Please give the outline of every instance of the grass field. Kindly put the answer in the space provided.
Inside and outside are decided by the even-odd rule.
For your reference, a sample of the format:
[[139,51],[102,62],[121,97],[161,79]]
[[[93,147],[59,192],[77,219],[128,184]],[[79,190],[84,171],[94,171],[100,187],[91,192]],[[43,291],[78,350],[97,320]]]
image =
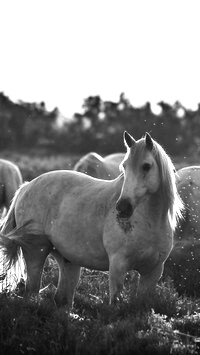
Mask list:
[[[115,306],[108,306],[109,291],[108,286],[108,272],[89,271],[83,268],[75,299],[74,308],[68,316],[64,309],[56,309],[53,300],[58,274],[57,266],[53,259],[49,258],[44,270],[42,286],[52,285],[39,295],[39,300],[32,299],[28,301],[22,300],[22,292],[20,288],[12,292],[6,290],[0,294],[0,348],[1,354],[44,354],[54,355],[89,354],[93,355],[136,354],[200,354],[200,298],[189,296],[184,292],[178,294],[171,278],[161,279],[159,286],[154,294],[150,294],[146,297],[137,300],[133,295],[132,284],[134,284],[134,272],[127,274],[125,281],[123,293],[123,302]],[[29,180],[44,172],[56,169],[71,169],[79,157],[61,156],[43,156],[2,152],[1,157],[9,159],[18,164],[22,172],[24,180]],[[174,160],[177,168],[187,165],[198,164],[198,161],[183,158]],[[197,275],[196,282],[200,283]]]
[[[54,288],[41,295],[38,302],[33,299],[25,302],[17,293],[1,293],[0,298],[0,320],[1,354],[98,354],[198,354],[200,350],[200,299],[194,299],[183,296],[179,296],[171,283],[160,283],[160,289],[157,289],[155,294],[139,300],[131,298],[130,277],[127,276],[123,293],[123,302],[116,307],[108,305],[108,277],[107,273],[94,272],[83,269],[79,285],[77,290],[73,312],[68,317],[64,309],[56,309],[52,299]],[[48,277],[52,271],[48,270]]]

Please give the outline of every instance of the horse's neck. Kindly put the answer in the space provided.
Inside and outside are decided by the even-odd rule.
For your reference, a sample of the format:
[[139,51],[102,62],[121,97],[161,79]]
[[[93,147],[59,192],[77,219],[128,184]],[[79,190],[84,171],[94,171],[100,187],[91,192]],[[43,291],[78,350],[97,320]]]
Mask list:
[[149,195],[149,196],[147,200],[147,210],[149,215],[157,224],[162,223],[163,223],[163,220],[165,220],[168,214],[168,211],[164,203],[163,198],[163,197],[160,191],[157,191],[156,193]]
[[114,179],[109,181],[109,199],[111,200],[111,204],[116,203],[120,195],[124,179],[123,174],[121,174],[116,178]]

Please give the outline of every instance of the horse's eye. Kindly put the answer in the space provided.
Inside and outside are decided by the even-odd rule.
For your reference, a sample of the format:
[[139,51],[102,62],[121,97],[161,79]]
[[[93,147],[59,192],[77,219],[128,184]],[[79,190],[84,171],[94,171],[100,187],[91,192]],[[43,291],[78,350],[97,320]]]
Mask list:
[[148,172],[151,168],[151,164],[147,163],[145,163],[142,165],[142,169],[144,172]]

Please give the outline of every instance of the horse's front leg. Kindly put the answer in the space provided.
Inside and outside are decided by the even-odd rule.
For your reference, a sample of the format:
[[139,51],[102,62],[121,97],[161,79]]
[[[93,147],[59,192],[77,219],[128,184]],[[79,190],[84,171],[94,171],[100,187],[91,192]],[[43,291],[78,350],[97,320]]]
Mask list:
[[126,269],[126,264],[122,257],[121,256],[117,254],[117,255],[110,257],[109,264],[109,290],[110,294],[109,301],[110,304],[116,304],[116,302],[121,300],[121,296],[120,293],[123,289],[124,277],[127,270]]
[[158,282],[161,277],[163,272],[164,264],[162,263],[163,264],[158,264],[151,272],[140,275],[140,278],[137,292],[137,296],[139,296],[147,294],[147,292],[155,291],[156,286]]

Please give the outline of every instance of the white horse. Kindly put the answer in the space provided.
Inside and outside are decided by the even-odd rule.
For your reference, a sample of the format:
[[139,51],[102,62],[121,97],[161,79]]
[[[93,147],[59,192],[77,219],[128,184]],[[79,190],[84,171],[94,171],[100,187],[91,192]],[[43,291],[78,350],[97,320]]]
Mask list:
[[23,182],[21,173],[17,165],[8,160],[2,159],[0,159],[0,208],[6,208],[7,211],[16,191],[22,183]]
[[199,278],[200,262],[199,258],[200,242],[200,170],[200,166],[190,166],[179,169],[177,172],[177,189],[184,204],[184,210],[183,214],[184,218],[179,222],[175,232],[174,239],[174,246],[170,255],[165,264],[164,278],[170,276],[173,280],[174,285],[177,291],[191,296],[199,297],[200,293],[200,283]]
[[200,217],[199,219],[200,213],[200,166],[189,166],[181,169],[177,171],[177,188],[181,197],[182,201],[184,202],[185,208],[185,217],[181,224],[182,232],[178,234],[183,239],[189,240],[194,238],[199,240],[200,236]]
[[103,157],[96,153],[92,152],[90,152],[84,156],[75,164],[74,169],[76,171],[82,172],[94,177],[102,179],[108,179],[108,180],[116,178],[120,173],[119,168],[120,163],[121,163],[124,158],[125,154],[121,153],[117,153],[111,154],[103,158]]
[[49,172],[41,175],[21,187],[16,194],[2,227],[0,237],[0,248],[3,254],[3,261],[5,267],[0,278],[6,277],[7,270],[17,262],[20,247],[26,263],[27,277],[25,295],[38,294],[44,263],[48,254],[54,252],[59,265],[59,279],[55,299],[58,306],[72,307],[75,289],[79,279],[81,267],[100,270],[109,270],[110,303],[116,301],[123,285],[123,279],[128,270],[137,270],[140,275],[140,279],[138,292],[145,292],[154,288],[162,274],[164,264],[172,248],[174,231],[182,206],[176,187],[174,169],[172,162],[161,146],[151,138],[149,134],[137,141],[126,131],[123,136],[127,151],[121,166],[122,174],[113,180],[105,180],[97,179],[79,172],[63,170]]

